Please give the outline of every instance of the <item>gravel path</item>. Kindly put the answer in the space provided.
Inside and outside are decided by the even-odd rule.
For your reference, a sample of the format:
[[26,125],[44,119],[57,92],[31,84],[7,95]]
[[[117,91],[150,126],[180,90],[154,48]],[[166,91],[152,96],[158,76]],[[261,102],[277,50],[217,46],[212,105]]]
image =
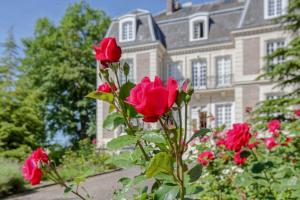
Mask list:
[[[117,182],[120,178],[125,176],[128,177],[133,177],[139,173],[139,168],[132,168],[130,169],[122,170],[89,178],[83,185],[94,198],[96,200],[111,200],[113,192],[118,186]],[[79,199],[70,194],[65,195],[62,188],[56,185],[41,188],[24,193],[8,197],[6,200],[76,200]]]

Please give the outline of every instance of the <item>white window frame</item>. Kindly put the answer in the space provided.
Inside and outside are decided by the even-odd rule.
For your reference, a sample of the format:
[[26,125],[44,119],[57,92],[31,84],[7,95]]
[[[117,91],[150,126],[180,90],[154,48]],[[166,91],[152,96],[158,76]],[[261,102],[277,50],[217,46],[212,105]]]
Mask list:
[[[196,59],[191,61],[191,74],[193,87],[196,89],[206,89],[208,84],[208,64],[206,59]],[[205,63],[205,82],[204,80],[205,84],[203,85],[195,85],[194,82],[194,63],[196,62],[200,62],[202,66],[203,64],[201,63]],[[197,83],[203,82],[199,80],[201,79],[200,78],[202,77],[197,77]],[[197,69],[198,70],[200,69],[201,72],[201,67]],[[197,73],[200,75],[200,72]]]
[[[205,40],[208,38],[209,21],[209,17],[208,13],[198,13],[195,15],[193,15],[189,17],[189,35],[190,41],[194,41]],[[204,23],[203,26],[204,30],[203,31],[203,37],[201,38],[194,38],[194,25],[196,21],[200,21]]]
[[[226,129],[231,128],[231,127],[234,122],[234,103],[230,102],[225,102],[223,103],[219,103],[215,104],[214,110],[215,116],[215,127],[219,126],[218,125],[218,121],[217,108],[223,106],[228,106],[229,104],[230,108],[230,113],[231,111],[230,116],[231,114],[230,118],[230,122],[231,122],[230,126],[228,126],[225,124],[226,125]],[[225,117],[226,116],[222,116],[222,118],[224,117],[225,120]],[[225,115],[225,113],[222,114]]]
[[[136,19],[135,15],[126,15],[119,19],[119,40],[120,42],[124,42],[135,41],[136,39]],[[127,23],[130,22],[132,23],[132,38],[126,39],[123,38],[123,24],[126,23]]]
[[[264,18],[267,19],[272,19],[283,15],[286,14],[288,5],[288,0],[273,0],[274,2],[274,15],[269,16],[269,1],[271,0],[264,0]],[[281,10],[282,8],[281,14],[278,14],[277,11],[277,1],[281,1],[281,6],[282,6]]]
[[[286,46],[286,42],[284,38],[279,38],[277,39],[267,40],[265,43],[265,50],[266,56],[270,55],[272,53],[278,49],[278,48],[282,48]],[[278,57],[274,58],[271,62],[270,60],[271,64],[279,64],[285,61],[286,58],[281,59],[280,57]],[[272,52],[269,52],[268,45],[272,43],[275,44],[274,48]],[[283,45],[278,45],[279,43],[283,43]]]
[[[227,55],[229,56],[220,56],[216,57],[215,61],[216,67],[216,86],[219,87],[223,87],[230,86],[232,83],[232,60],[231,56]],[[224,60],[223,63],[223,73],[221,74],[219,74],[219,61],[223,59]],[[226,63],[226,61],[229,61],[229,69],[225,69]],[[219,79],[222,75],[222,83],[219,82]],[[226,74],[226,70],[228,71]],[[227,81],[229,82],[226,82]]]

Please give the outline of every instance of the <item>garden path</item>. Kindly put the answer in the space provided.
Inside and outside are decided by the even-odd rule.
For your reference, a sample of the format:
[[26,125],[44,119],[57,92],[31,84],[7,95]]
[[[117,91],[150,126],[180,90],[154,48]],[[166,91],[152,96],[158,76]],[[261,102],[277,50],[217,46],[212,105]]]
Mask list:
[[[89,194],[93,196],[95,200],[111,200],[113,192],[118,186],[117,182],[120,178],[125,176],[128,177],[133,177],[139,173],[139,168],[131,168],[129,169],[121,170],[88,178],[86,182],[82,185],[88,190]],[[73,194],[69,194],[65,195],[62,188],[56,185],[52,185],[54,186],[49,186],[29,191],[25,193],[20,194],[11,196],[4,200],[76,200],[79,198],[74,197]]]

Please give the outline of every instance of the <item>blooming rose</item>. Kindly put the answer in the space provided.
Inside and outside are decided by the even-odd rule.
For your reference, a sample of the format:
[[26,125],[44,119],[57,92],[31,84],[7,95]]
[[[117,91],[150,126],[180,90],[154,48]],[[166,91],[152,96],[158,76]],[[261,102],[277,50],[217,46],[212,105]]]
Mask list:
[[240,151],[242,147],[248,146],[251,135],[249,131],[250,129],[248,124],[246,123],[236,123],[238,124],[233,124],[233,129],[227,131],[226,136],[226,137],[224,140],[224,144],[226,148],[232,150],[236,152]]
[[242,151],[238,151],[240,152],[236,152],[234,156],[234,160],[235,164],[240,165],[242,165],[246,162],[247,158],[247,157],[242,158],[241,155]]
[[128,103],[132,105],[136,110],[136,111],[144,116],[143,120],[146,122],[155,122],[165,113],[172,107],[176,99],[177,95],[178,84],[173,78],[169,78],[167,82],[167,86],[164,86],[161,79],[157,75],[152,83],[149,78],[150,77],[146,77],[130,91],[130,96],[126,99]]
[[294,112],[296,116],[300,117],[300,109],[295,110]]
[[23,175],[25,179],[31,183],[31,185],[35,185],[40,183],[42,176],[42,172],[40,168],[40,164],[43,163],[47,164],[49,161],[48,155],[46,153],[42,148],[39,148],[33,152],[26,160],[23,165],[22,170]]
[[104,84],[99,85],[97,91],[100,92],[107,93],[111,93],[112,91],[116,91],[117,89],[115,85],[113,85],[112,89],[108,83],[104,83]]
[[41,148],[36,149],[31,155],[32,157],[35,161],[36,162],[38,163],[40,161],[44,163],[48,163],[49,161],[48,154]]
[[29,158],[27,158],[22,168],[22,172],[25,179],[31,183],[31,185],[36,185],[40,183],[42,177],[42,173],[41,169],[38,168],[38,163],[36,163],[34,159],[33,159],[31,155]]
[[109,63],[117,62],[120,60],[121,54],[122,53],[121,49],[117,44],[116,39],[111,37],[106,37],[108,38],[105,38],[101,41],[99,46],[94,45],[94,48],[96,60],[99,60],[104,67],[107,68]]
[[97,141],[95,137],[92,141],[92,144],[95,145],[97,144]]
[[207,166],[209,161],[212,160],[214,160],[214,157],[213,152],[209,151],[206,151],[202,152],[202,153],[198,155],[198,161],[201,165],[206,166]]
[[277,146],[276,139],[275,141],[274,137],[272,137],[264,139],[264,142],[267,148],[270,150],[274,147]]
[[281,124],[279,120],[271,120],[268,124],[268,128],[269,132],[273,133],[274,135],[278,135],[277,130],[281,129],[280,128],[280,126]]

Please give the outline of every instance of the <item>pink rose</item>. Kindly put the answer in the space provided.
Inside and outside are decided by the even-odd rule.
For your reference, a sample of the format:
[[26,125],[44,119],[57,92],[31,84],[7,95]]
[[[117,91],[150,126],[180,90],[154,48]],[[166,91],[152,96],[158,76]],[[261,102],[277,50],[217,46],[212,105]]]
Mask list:
[[25,180],[29,181],[31,185],[36,185],[40,183],[42,177],[42,173],[41,169],[39,169],[37,164],[34,159],[33,159],[31,155],[25,162],[22,168],[22,172]]
[[270,122],[269,120],[268,127],[269,132],[270,132],[277,136],[278,135],[277,130],[279,130],[281,125],[281,124],[279,120],[271,120]]
[[238,151],[240,152],[236,152],[234,156],[234,160],[235,164],[240,165],[242,165],[246,162],[247,158],[248,157],[242,158],[241,156],[241,152],[243,151]]
[[209,151],[206,151],[202,152],[202,153],[198,155],[198,161],[201,165],[206,166],[207,166],[210,160],[214,160],[215,159],[214,156],[213,152]]
[[298,109],[294,111],[295,115],[298,117],[300,117],[300,109]]
[[97,144],[97,141],[95,137],[92,141],[92,144],[95,145]]
[[226,137],[224,140],[224,144],[226,148],[234,151],[237,152],[241,150],[241,148],[247,146],[251,137],[251,135],[249,131],[250,129],[249,125],[246,123],[236,123],[238,124],[233,124],[233,129],[227,131],[226,136]]
[[104,84],[99,85],[97,91],[100,92],[107,93],[111,93],[112,91],[116,91],[117,89],[115,85],[114,84],[112,89],[108,83],[104,83]]
[[25,180],[29,181],[32,184],[30,185],[35,185],[40,183],[43,174],[40,168],[40,166],[42,163],[47,164],[49,163],[49,159],[47,153],[41,148],[39,148],[33,152],[26,160],[23,165],[22,170],[23,175]]
[[38,163],[40,161],[47,164],[49,161],[48,154],[42,149],[44,148],[39,147],[41,148],[36,149],[31,155],[32,159],[34,159],[34,161]]
[[120,59],[122,52],[121,48],[117,45],[116,39],[111,37],[106,37],[108,38],[105,38],[101,41],[99,46],[94,45],[94,48],[96,60],[99,60],[104,67],[107,68],[109,63],[118,62]]
[[274,137],[272,137],[264,139],[264,142],[267,148],[270,150],[276,146],[277,146],[276,139],[275,141]]
[[126,99],[128,103],[132,105],[136,110],[136,111],[144,116],[143,120],[146,122],[154,122],[158,121],[159,117],[168,112],[173,105],[176,99],[177,95],[178,84],[173,78],[169,78],[166,86],[164,86],[160,78],[156,76],[153,82],[150,81],[149,77],[146,77],[130,91],[130,96]]

